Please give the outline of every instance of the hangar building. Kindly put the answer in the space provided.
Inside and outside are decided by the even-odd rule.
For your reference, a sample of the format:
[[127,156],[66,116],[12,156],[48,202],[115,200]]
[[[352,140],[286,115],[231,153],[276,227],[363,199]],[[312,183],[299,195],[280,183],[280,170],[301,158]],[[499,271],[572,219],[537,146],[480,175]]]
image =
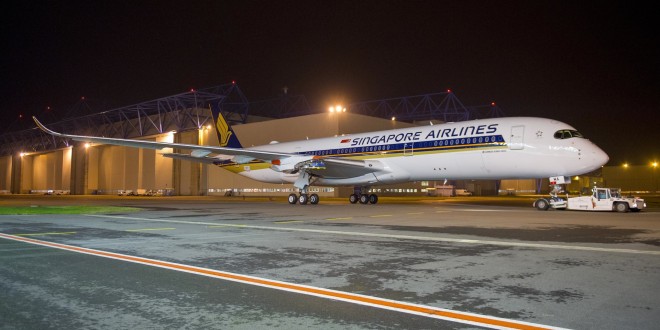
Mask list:
[[[196,195],[257,195],[266,196],[287,195],[295,190],[291,184],[269,184],[255,181],[214,166],[163,157],[157,154],[171,150],[159,151],[107,145],[92,145],[57,139],[43,133],[35,128],[13,134],[4,134],[0,139],[3,151],[0,155],[0,193],[29,194],[129,194]],[[377,113],[389,105],[380,103],[367,115],[350,112],[328,112],[276,119],[247,115],[247,100],[233,83],[211,89],[189,92],[97,114],[82,116],[48,124],[53,130],[74,134],[106,136],[205,145],[219,145],[215,129],[210,129],[211,117],[210,107],[219,106],[244,146],[262,145],[277,141],[299,140],[415,126],[415,124],[389,118],[389,113]],[[499,193],[536,193],[547,191],[547,186],[540,180],[473,181],[468,180],[449,183],[478,195],[495,195]],[[374,191],[383,196],[394,195],[435,195],[445,187],[441,180],[374,187]],[[348,196],[353,188],[311,187],[311,191],[323,196]],[[577,180],[575,189],[588,185],[595,179],[585,177]],[[433,103],[432,98],[420,99],[420,104]],[[414,118],[423,119],[416,113],[406,110]],[[437,108],[443,106],[444,101],[435,102]]]

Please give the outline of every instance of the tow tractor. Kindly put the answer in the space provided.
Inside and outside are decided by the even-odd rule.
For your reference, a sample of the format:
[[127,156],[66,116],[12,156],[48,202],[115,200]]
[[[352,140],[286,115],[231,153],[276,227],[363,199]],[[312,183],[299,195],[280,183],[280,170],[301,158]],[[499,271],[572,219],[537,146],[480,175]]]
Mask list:
[[604,211],[615,211],[619,212],[640,211],[646,207],[645,200],[635,197],[622,197],[620,188],[605,188],[593,187],[591,195],[569,198],[567,194],[566,199],[557,196],[560,190],[559,184],[563,184],[570,183],[570,177],[560,177],[558,178],[550,178],[552,189],[550,193],[551,197],[538,199],[532,205],[539,210],[547,210],[551,208],[561,210]]

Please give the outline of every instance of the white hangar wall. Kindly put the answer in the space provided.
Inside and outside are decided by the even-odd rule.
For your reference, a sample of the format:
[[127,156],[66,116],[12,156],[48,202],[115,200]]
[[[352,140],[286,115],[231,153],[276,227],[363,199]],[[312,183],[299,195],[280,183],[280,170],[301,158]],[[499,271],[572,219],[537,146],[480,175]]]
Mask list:
[[[87,173],[84,194],[117,194],[121,192],[131,191],[136,193],[140,190],[162,190],[169,190],[174,188],[173,181],[173,160],[157,154],[164,152],[171,152],[171,149],[165,151],[105,145],[95,145],[88,148],[85,153]],[[144,140],[164,142],[174,142],[174,133],[167,133],[150,137]]]
[[0,194],[8,194],[12,192],[11,186],[12,178],[12,164],[13,156],[0,156]]
[[[14,164],[18,164],[20,168],[17,172],[9,175],[4,175],[3,185],[0,190],[7,190],[17,193],[47,193],[55,191],[62,193],[70,191],[71,177],[71,162],[72,148],[65,148],[37,154],[27,154],[19,156],[20,162],[11,161],[9,164],[10,169],[14,168]],[[11,185],[12,177],[18,177],[19,184],[12,189]],[[11,160],[13,157],[7,157]]]

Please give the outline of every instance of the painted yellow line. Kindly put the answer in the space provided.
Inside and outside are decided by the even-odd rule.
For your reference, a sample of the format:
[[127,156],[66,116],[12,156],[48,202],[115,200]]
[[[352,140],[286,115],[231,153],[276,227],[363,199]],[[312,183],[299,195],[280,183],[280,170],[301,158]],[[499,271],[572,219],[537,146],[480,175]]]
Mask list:
[[327,218],[324,220],[349,220],[353,218],[351,217],[339,217],[335,218]]
[[272,223],[281,224],[294,223],[303,222],[302,220],[287,220],[283,221],[276,221]]
[[30,233],[18,234],[14,234],[17,236],[37,236],[56,235],[65,235],[74,234],[77,232],[49,232],[45,233]]
[[388,214],[384,214],[382,215],[376,215],[368,216],[372,218],[387,217],[391,217],[394,215]]
[[410,215],[416,215],[423,214],[426,212],[411,212],[406,214]]
[[169,230],[174,230],[177,228],[145,228],[141,229],[136,229],[124,230],[127,231],[131,232],[148,231],[152,231]]
[[559,328],[520,321],[450,310],[431,306],[420,305],[375,297],[303,285],[296,284],[210,269],[158,260],[86,248],[39,240],[0,233],[1,238],[80,253],[140,264],[189,273],[241,283],[330,299],[395,311],[466,324],[474,325],[496,329],[524,329],[528,330],[555,329]]
[[439,211],[435,211],[435,213],[448,213],[452,211],[441,210],[437,210]]

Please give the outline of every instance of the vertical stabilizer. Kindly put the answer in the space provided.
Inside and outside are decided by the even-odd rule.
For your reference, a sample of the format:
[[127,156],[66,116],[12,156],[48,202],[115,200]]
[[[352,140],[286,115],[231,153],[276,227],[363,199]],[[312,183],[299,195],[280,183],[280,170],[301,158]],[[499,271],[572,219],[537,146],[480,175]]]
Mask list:
[[211,110],[213,118],[214,124],[218,137],[219,141],[219,145],[223,147],[236,148],[242,148],[242,146],[236,135],[231,127],[227,122],[221,112],[220,106],[216,104],[211,106]]

